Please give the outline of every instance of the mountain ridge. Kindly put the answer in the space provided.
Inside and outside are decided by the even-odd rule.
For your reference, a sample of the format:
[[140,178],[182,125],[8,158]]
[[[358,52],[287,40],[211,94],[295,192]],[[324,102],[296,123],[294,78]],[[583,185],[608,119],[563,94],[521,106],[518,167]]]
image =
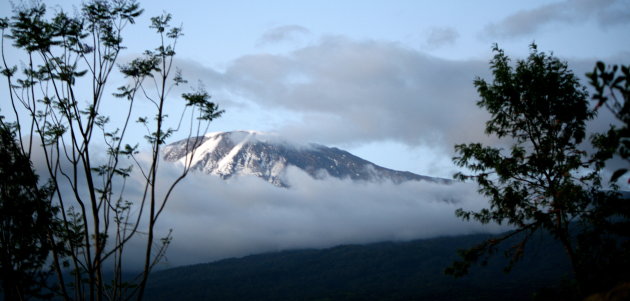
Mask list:
[[[322,249],[306,249],[264,253],[200,264],[171,268],[153,273],[147,287],[147,298],[153,300],[377,300],[532,300],[532,293],[553,293],[571,273],[570,264],[566,258],[562,246],[549,235],[535,235],[521,259],[508,275],[504,270],[510,259],[500,256],[503,250],[523,237],[517,236],[509,239],[485,267],[474,266],[467,277],[460,278],[444,275],[443,270],[458,258],[456,250],[471,247],[493,236],[489,234],[470,234],[406,241],[345,245]],[[544,300],[558,300],[555,296]]]
[[398,184],[409,181],[427,181],[448,184],[450,180],[421,175],[406,171],[400,171],[386,168],[375,164],[336,147],[329,147],[316,143],[300,144],[288,141],[277,135],[254,131],[233,131],[231,132],[213,132],[200,136],[181,140],[167,145],[164,150],[164,157],[167,161],[184,163],[186,159],[190,160],[192,168],[227,179],[234,176],[243,175],[253,175],[259,177],[272,184],[281,187],[290,187],[284,173],[288,166],[294,166],[304,171],[312,177],[317,179],[321,179],[329,176],[342,179],[348,178],[354,181],[363,181],[372,182],[389,181]]

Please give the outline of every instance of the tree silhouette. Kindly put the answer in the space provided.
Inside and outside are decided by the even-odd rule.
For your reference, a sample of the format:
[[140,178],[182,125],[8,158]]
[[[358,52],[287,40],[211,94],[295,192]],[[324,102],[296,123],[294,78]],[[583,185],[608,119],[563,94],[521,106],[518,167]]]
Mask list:
[[[626,194],[599,198],[594,204],[586,217],[587,226],[578,236],[578,246],[581,256],[581,263],[588,276],[587,281],[593,292],[602,292],[611,289],[616,284],[625,282],[626,292],[630,281],[630,212],[630,195]],[[596,101],[595,110],[605,107],[611,111],[620,123],[620,127],[612,124],[606,133],[595,135],[592,140],[596,150],[592,160],[601,168],[605,167],[613,156],[617,156],[627,163],[630,159],[630,66],[607,66],[602,62],[598,62],[594,68],[593,72],[586,74],[595,92],[591,97]],[[618,187],[618,181],[628,172],[628,166],[622,167],[612,165],[615,169],[610,178],[610,187],[614,192]]]
[[12,129],[5,122],[0,122],[0,178],[0,222],[0,279],[5,300],[25,300],[31,297],[44,297],[47,272],[46,263],[51,247],[49,237],[53,216],[52,209],[50,205],[51,187],[38,187],[38,177],[33,171],[30,160],[22,154],[16,142]]
[[575,75],[568,69],[567,64],[554,57],[538,51],[536,45],[532,43],[529,57],[524,60],[517,60],[515,66],[511,66],[509,57],[495,45],[493,49],[495,55],[490,64],[494,78],[492,83],[478,77],[474,83],[481,98],[477,104],[491,113],[491,119],[486,122],[486,134],[495,136],[509,148],[490,147],[477,143],[455,145],[458,156],[453,159],[456,164],[469,170],[471,174],[457,173],[455,177],[461,180],[475,180],[479,187],[479,192],[489,198],[490,207],[477,212],[457,210],[456,215],[466,220],[473,219],[483,223],[506,224],[516,229],[505,236],[488,240],[477,246],[461,252],[462,260],[455,263],[445,272],[456,275],[464,275],[473,262],[486,262],[491,254],[497,251],[497,246],[510,237],[519,237],[518,243],[509,247],[505,253],[512,260],[507,270],[520,258],[529,239],[538,231],[546,231],[562,244],[572,265],[575,278],[580,289],[587,287],[587,272],[582,266],[584,257],[577,246],[573,229],[577,222],[586,222],[600,200],[610,198],[609,194],[601,191],[601,185],[598,173],[600,165],[594,164],[580,146],[585,139],[585,122],[595,117],[594,112],[588,108],[588,94]]
[[[587,74],[591,85],[596,90],[592,98],[597,101],[596,110],[604,106],[608,108],[621,123],[621,127],[612,125],[607,133],[598,135],[594,138],[594,143],[598,150],[595,158],[602,164],[615,155],[619,156],[626,161],[630,161],[630,65],[626,66],[607,66],[601,61],[596,64],[593,72]],[[614,182],[628,172],[628,167],[616,169],[611,178],[611,182]]]

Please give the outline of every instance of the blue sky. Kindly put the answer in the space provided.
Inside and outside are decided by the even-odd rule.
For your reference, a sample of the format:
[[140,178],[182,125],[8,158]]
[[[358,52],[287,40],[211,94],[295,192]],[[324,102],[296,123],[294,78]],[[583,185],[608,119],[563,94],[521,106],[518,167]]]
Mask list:
[[[483,133],[483,124],[487,116],[473,104],[478,100],[472,84],[475,75],[488,78],[488,63],[492,43],[497,43],[512,57],[521,58],[528,54],[528,44],[535,41],[542,51],[551,51],[568,62],[578,75],[587,72],[597,60],[627,64],[630,59],[630,0],[502,1],[180,1],[154,0],[139,2],[146,11],[135,26],[128,29],[126,42],[128,47],[122,59],[128,59],[155,45],[156,39],[147,29],[148,17],[167,12],[173,15],[174,24],[183,24],[185,36],[178,42],[178,64],[184,75],[194,86],[200,81],[227,113],[212,125],[211,131],[225,131],[243,129],[278,132],[291,138],[341,147],[385,167],[450,178],[455,169],[450,161],[453,144],[474,141],[490,141]],[[70,12],[80,1],[45,1],[50,8],[60,7]],[[10,2],[2,0],[0,10],[9,14]],[[601,121],[594,128],[603,128],[609,121]]]

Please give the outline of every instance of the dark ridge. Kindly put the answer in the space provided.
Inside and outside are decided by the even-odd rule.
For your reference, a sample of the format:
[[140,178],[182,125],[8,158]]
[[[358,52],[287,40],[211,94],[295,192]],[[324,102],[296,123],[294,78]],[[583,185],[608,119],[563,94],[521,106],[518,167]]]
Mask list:
[[562,247],[546,235],[535,236],[525,253],[525,257],[507,274],[502,271],[507,262],[499,253],[486,267],[473,269],[470,275],[457,279],[443,274],[444,268],[457,258],[455,250],[468,247],[487,239],[490,235],[469,235],[454,237],[446,237],[405,242],[391,242],[366,245],[350,245],[321,250],[309,250],[289,251],[249,256],[237,259],[227,259],[212,263],[181,267],[153,273],[146,294],[148,300],[463,300],[530,300],[533,293],[552,289],[564,280],[570,280],[570,266],[564,255]]

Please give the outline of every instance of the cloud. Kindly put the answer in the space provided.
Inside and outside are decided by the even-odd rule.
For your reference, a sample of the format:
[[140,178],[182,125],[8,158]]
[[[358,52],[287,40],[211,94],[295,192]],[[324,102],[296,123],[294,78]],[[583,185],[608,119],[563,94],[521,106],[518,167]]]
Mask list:
[[484,33],[493,37],[516,37],[525,36],[539,31],[551,23],[568,24],[583,23],[592,19],[596,20],[603,27],[616,25],[630,23],[630,2],[623,0],[567,0],[541,6],[533,9],[519,11],[505,18],[499,22],[490,24],[486,26]]
[[341,37],[326,37],[316,44],[298,49],[286,55],[261,54],[244,56],[231,63],[210,89],[226,90],[261,107],[287,111],[298,117],[289,124],[280,125],[274,130],[292,137],[307,137],[311,141],[323,143],[361,143],[386,139],[402,142],[411,145],[446,143],[450,147],[453,143],[467,141],[472,133],[483,135],[483,122],[487,116],[475,106],[477,97],[472,82],[476,75],[487,75],[487,61],[449,61],[430,56],[394,43],[371,41],[357,41]]
[[272,28],[268,30],[260,37],[258,41],[257,45],[274,44],[289,41],[294,41],[302,37],[302,36],[310,34],[310,32],[307,28],[297,25],[286,25]]
[[234,178],[226,182],[217,177],[193,172],[176,190],[159,222],[158,233],[166,233],[172,227],[174,238],[167,255],[168,259],[167,266],[206,262],[223,258],[290,249],[330,247],[341,244],[355,244],[394,240],[403,240],[505,230],[497,226],[485,226],[472,222],[464,222],[455,217],[454,212],[457,208],[479,209],[487,204],[477,193],[474,185],[459,184],[447,185],[423,182],[409,182],[399,185],[388,183],[360,183],[332,178],[317,181],[295,167],[287,172],[292,185],[291,189],[277,188],[255,177]]
[[[350,148],[386,142],[407,146],[411,149],[429,149],[438,153],[450,163],[454,144],[474,142],[496,145],[497,140],[484,134],[485,123],[489,118],[488,113],[475,105],[479,97],[472,83],[477,76],[492,81],[488,63],[491,52],[486,59],[454,60],[441,59],[396,43],[367,40],[360,41],[338,36],[328,36],[311,45],[282,54],[258,54],[242,56],[227,65],[224,70],[218,71],[187,61],[180,61],[185,76],[191,73],[207,82],[209,90],[228,114],[239,111],[218,121],[236,120],[226,130],[251,129],[275,132],[291,140],[305,142],[313,142]],[[570,69],[588,85],[584,74],[592,70],[596,59],[568,59]],[[589,132],[604,132],[613,118],[604,112],[589,127]],[[603,59],[610,64],[627,62],[630,52]],[[514,57],[508,52],[514,61],[522,58]]]
[[433,27],[428,31],[428,35],[424,44],[425,47],[429,49],[436,49],[441,47],[450,45],[454,44],[459,37],[459,33],[455,29],[451,27]]
[[[157,222],[155,230],[156,240],[166,236],[172,228],[173,238],[164,263],[158,267],[171,267],[188,264],[202,263],[221,259],[282,250],[310,248],[324,248],[344,244],[357,244],[386,241],[400,241],[441,236],[491,232],[495,233],[508,229],[495,225],[486,225],[460,220],[453,212],[459,208],[478,210],[487,206],[487,201],[478,194],[475,185],[458,183],[449,185],[427,182],[410,181],[398,185],[390,182],[370,183],[327,177],[317,180],[295,167],[289,167],[285,176],[292,188],[278,188],[257,177],[252,176],[232,177],[228,181],[194,170],[176,187]],[[145,218],[136,235],[125,248],[125,266],[131,270],[142,267],[147,228],[145,207]],[[134,168],[126,182],[123,198],[133,203],[132,214],[138,214],[145,180],[138,168]],[[157,199],[161,200],[181,172],[180,164],[163,162],[158,172]],[[42,149],[35,148],[33,162],[39,173],[45,175]],[[62,195],[67,196],[66,210],[72,202],[73,194],[64,180],[60,186]],[[142,151],[138,156],[139,164],[147,164],[149,156]],[[119,191],[123,184],[116,179],[111,190]],[[86,186],[79,184],[80,194],[87,193]]]

